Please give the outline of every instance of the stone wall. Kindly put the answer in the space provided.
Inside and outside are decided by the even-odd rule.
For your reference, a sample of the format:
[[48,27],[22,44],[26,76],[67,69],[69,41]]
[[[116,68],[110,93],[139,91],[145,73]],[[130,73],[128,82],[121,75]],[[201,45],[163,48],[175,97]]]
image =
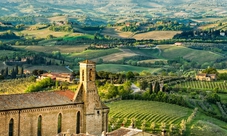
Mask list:
[[[72,133],[76,133],[77,112],[80,111],[80,113],[83,113],[83,105],[72,105],[68,106],[60,106],[47,108],[43,108],[35,109],[37,108],[24,110],[19,111],[19,110],[12,112],[13,111],[7,112],[1,112],[0,115],[0,135],[3,136],[8,136],[9,130],[9,123],[12,118],[14,119],[14,135],[18,135],[19,130],[20,132],[20,136],[36,136],[37,134],[38,122],[38,117],[41,116],[42,118],[42,136],[49,136],[56,135],[57,133],[58,120],[58,116],[61,112],[62,116],[62,132],[66,132],[69,128]],[[83,116],[81,116],[81,123],[83,119]],[[80,128],[81,130],[81,125]]]

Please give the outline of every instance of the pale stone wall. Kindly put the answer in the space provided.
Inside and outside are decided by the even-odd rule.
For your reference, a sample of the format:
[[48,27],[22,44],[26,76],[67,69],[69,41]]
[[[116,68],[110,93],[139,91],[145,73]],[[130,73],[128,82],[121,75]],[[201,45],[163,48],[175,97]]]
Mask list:
[[18,131],[19,115],[19,111],[18,111],[12,110],[14,111],[10,111],[0,112],[0,136],[8,136],[9,134],[8,135],[9,131],[9,123],[12,118],[14,122],[14,131],[13,133],[15,136],[18,135]]
[[[62,132],[66,132],[69,128],[71,132],[76,133],[77,117],[77,113],[79,110],[82,114],[83,112],[83,105],[74,105],[70,106],[61,106],[46,108],[22,110],[20,112],[20,118],[19,115],[19,110],[14,113],[2,112],[0,115],[0,135],[3,136],[8,136],[10,119],[13,118],[14,120],[14,135],[18,135],[18,129],[19,129],[18,125],[20,125],[20,136],[36,136],[37,134],[38,118],[41,114],[42,118],[42,136],[46,136],[55,135],[57,134],[58,118],[59,113],[63,114],[62,115]],[[81,123],[83,119],[81,115]]]

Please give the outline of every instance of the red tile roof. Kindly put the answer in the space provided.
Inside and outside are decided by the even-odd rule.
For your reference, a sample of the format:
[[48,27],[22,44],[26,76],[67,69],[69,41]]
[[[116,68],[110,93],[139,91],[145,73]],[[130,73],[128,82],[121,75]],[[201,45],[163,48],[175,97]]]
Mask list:
[[64,96],[70,99],[71,100],[73,100],[75,93],[69,90],[64,90],[66,91],[56,91],[57,94]]

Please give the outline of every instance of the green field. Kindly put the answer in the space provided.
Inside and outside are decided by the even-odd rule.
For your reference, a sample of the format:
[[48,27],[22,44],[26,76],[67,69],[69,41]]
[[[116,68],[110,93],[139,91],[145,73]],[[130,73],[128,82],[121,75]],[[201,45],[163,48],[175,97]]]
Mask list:
[[81,58],[92,59],[108,55],[119,52],[122,52],[118,49],[106,49],[104,50],[88,50],[78,53],[73,53],[68,56],[69,57],[71,57],[76,58],[74,57]]
[[185,47],[173,46],[169,46],[169,48],[166,48],[162,50],[162,57],[168,59],[173,59],[177,58],[182,57],[185,59],[196,62],[200,63],[209,62],[214,62],[216,59],[221,58],[222,58],[222,56],[218,54],[214,53],[210,51],[205,51],[192,49]]
[[189,87],[193,89],[199,89],[214,90],[216,88],[217,88],[221,91],[227,92],[227,83],[226,83],[222,81],[211,82],[201,81],[186,81],[188,82],[184,82],[180,84],[177,84],[176,87],[184,88],[188,88]]
[[152,73],[157,72],[161,69],[159,68],[152,68],[144,67],[132,66],[128,65],[112,64],[102,64],[95,66],[97,67],[97,71],[102,71],[117,72],[115,73],[122,72],[130,71],[137,72],[148,71]]
[[[151,101],[126,100],[122,100],[122,101],[113,102],[105,104],[109,107],[110,107],[109,120],[111,122],[115,122],[116,128],[120,127],[124,119],[127,119],[127,123],[126,121],[125,125],[127,127],[130,125],[132,117],[136,119],[136,126],[137,128],[141,128],[141,124],[145,119],[146,121],[146,126],[145,131],[151,131],[150,128],[151,123],[154,122],[156,123],[156,130],[159,130],[159,128],[162,122],[166,123],[167,132],[170,124],[174,124],[176,129],[178,129],[181,127],[179,125],[182,119],[183,119],[187,120],[190,115],[192,114],[193,110],[188,108],[183,107],[176,105],[159,102]],[[213,136],[214,133],[221,134],[222,136],[227,135],[227,127],[226,123],[222,121],[205,115],[199,111],[197,111],[196,115],[192,120],[191,122],[187,123],[187,131],[186,135],[201,136]]]

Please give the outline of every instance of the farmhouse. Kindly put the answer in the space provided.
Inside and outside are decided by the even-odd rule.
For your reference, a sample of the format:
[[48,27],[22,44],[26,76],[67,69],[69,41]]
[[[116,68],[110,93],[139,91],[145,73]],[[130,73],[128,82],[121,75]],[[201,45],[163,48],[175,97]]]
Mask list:
[[73,77],[72,74],[68,73],[43,73],[45,74],[41,74],[38,78],[37,80],[41,80],[49,77],[53,80],[55,80],[65,82],[72,82],[73,81]]
[[87,61],[80,62],[80,83],[78,88],[75,93],[69,90],[63,91],[41,92],[21,94],[4,95],[0,95],[0,135],[3,136],[53,136],[58,134],[62,132],[68,132],[68,130],[75,135],[84,135],[87,133],[95,135],[101,135],[103,131],[107,131],[107,127],[108,117],[109,108],[102,103],[98,94],[97,88],[95,84],[96,74],[96,66],[94,62],[86,60]]
[[213,81],[217,80],[217,78],[216,74],[208,74],[204,73],[200,73],[196,75],[196,80],[205,81]]

